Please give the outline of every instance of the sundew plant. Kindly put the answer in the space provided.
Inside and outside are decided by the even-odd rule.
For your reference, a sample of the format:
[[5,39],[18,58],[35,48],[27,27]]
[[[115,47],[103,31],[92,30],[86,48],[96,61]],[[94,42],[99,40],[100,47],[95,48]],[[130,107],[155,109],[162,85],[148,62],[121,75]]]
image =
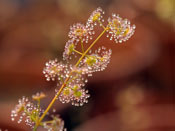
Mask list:
[[[45,65],[43,72],[45,76],[47,81],[56,81],[57,85],[55,95],[50,103],[45,110],[41,109],[40,102],[46,95],[41,92],[36,94],[32,96],[33,102],[30,101],[29,98],[23,96],[15,107],[11,112],[11,118],[13,122],[16,118],[19,124],[23,119],[26,124],[30,126],[33,131],[37,131],[38,127],[40,126],[50,131],[66,131],[66,128],[64,126],[64,121],[57,115],[52,115],[52,120],[44,121],[45,116],[48,114],[53,105],[58,98],[62,103],[70,103],[74,106],[82,106],[86,103],[88,103],[88,99],[90,96],[87,89],[85,89],[85,85],[88,81],[87,78],[92,76],[94,72],[102,71],[106,68],[110,61],[112,50],[103,46],[96,49],[92,49],[93,47],[103,35],[106,35],[112,43],[112,39],[116,43],[120,43],[124,42],[130,38],[134,33],[135,29],[135,25],[131,25],[129,20],[121,18],[119,15],[113,14],[109,17],[107,21],[107,25],[104,25],[104,20],[103,18],[104,12],[101,8],[97,8],[90,16],[85,24],[78,23],[71,26],[68,35],[69,39],[66,43],[65,48],[63,54],[63,61],[59,62],[57,59],[53,60],[49,60]],[[95,33],[94,29],[97,25],[104,30],[95,38],[92,37]],[[73,63],[72,59],[77,59],[77,63]],[[75,49],[80,46],[80,50]],[[92,43],[88,42],[92,40]]]

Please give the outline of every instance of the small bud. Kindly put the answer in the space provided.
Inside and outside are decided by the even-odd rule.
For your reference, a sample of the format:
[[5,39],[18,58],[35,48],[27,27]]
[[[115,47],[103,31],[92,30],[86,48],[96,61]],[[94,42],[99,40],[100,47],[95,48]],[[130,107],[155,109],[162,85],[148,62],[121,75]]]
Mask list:
[[104,21],[103,16],[104,12],[103,11],[99,6],[95,11],[93,11],[88,20],[86,26],[90,27],[92,30],[94,27],[94,25],[97,25],[97,21],[99,21],[103,22]]
[[46,121],[47,122],[43,122],[43,124],[44,128],[48,130],[49,131],[66,131],[66,128],[64,128],[64,121],[58,116],[52,116],[53,118],[54,119],[48,122]]
[[76,23],[78,24],[74,24],[74,25],[70,27],[70,31],[68,35],[69,37],[69,38],[73,39],[78,42],[79,41],[88,41],[89,37],[93,34],[91,29],[88,27],[80,23]]
[[56,76],[60,76],[63,72],[66,66],[67,65],[62,64],[61,62],[57,62],[57,59],[53,60],[50,60],[50,61],[46,63],[46,66],[43,70],[44,76],[45,74],[46,80],[50,81],[48,80],[53,80],[54,81]]
[[46,96],[42,91],[41,93],[37,93],[31,97],[35,100],[39,100],[45,98]]

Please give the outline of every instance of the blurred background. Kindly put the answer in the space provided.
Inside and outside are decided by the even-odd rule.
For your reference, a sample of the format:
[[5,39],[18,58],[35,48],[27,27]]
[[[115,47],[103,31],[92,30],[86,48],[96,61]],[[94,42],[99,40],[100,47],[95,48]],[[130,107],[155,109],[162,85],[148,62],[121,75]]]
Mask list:
[[58,100],[55,105],[56,112],[65,120],[65,127],[70,131],[175,131],[175,51],[175,0],[81,0],[0,0],[0,111],[0,129],[3,131],[7,129],[10,131],[27,131],[31,130],[24,123],[20,124],[11,121],[10,115],[11,109],[13,109],[19,98],[23,96],[30,96],[39,91],[43,91],[48,97],[42,103],[42,107],[46,108],[53,96],[56,83],[46,81],[42,72],[45,63],[50,59],[58,58],[61,62],[65,44],[68,39],[69,26],[78,22],[85,23],[92,11],[101,6],[105,13],[105,21],[113,13],[120,14],[121,17],[126,18],[136,25],[136,31],[133,37],[128,41],[122,44],[117,44],[108,40],[105,36],[98,42],[98,46],[103,45],[108,48],[112,48],[113,52],[111,62],[105,71],[96,73],[90,78],[86,87],[90,92],[91,96],[88,103],[81,107],[74,107],[69,104],[61,104]]

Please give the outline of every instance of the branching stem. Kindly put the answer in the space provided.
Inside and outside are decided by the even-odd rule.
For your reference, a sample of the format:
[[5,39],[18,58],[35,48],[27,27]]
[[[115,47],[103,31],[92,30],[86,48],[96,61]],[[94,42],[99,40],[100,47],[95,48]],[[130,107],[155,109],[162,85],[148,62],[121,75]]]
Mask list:
[[[38,126],[39,126],[41,122],[44,118],[52,106],[55,102],[58,97],[61,93],[64,88],[69,80],[72,73],[71,71],[69,74],[69,77],[67,77],[57,93],[56,94],[55,96],[50,103],[40,118],[36,123],[34,128],[33,131],[36,131]],[[88,48],[86,51],[82,53],[78,51],[77,50],[73,50],[76,52],[80,54],[81,53],[81,56],[75,65],[77,67],[80,63],[81,61],[86,55],[89,51],[95,44],[103,35],[106,31],[108,29],[106,28],[103,26],[102,26],[104,29],[101,33],[93,42]],[[82,45],[82,49],[84,50],[84,48]]]

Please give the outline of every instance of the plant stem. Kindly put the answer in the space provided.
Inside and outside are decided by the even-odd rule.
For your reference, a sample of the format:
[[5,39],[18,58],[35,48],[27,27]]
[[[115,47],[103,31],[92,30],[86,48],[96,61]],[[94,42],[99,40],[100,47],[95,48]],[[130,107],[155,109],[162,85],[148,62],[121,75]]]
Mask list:
[[45,116],[54,103],[59,95],[60,95],[61,92],[66,85],[66,84],[70,77],[67,77],[65,81],[59,90],[56,94],[54,98],[53,98],[51,102],[48,106],[47,108],[42,115],[39,120],[38,123],[35,124],[38,126]]
[[78,61],[75,65],[77,67],[81,61],[88,52],[95,44],[101,37],[106,31],[107,28],[105,28],[103,32],[95,39],[97,40],[94,40],[94,41],[89,47],[82,55]]
[[37,131],[37,127],[39,127],[35,125],[34,129],[33,130],[33,131]]
[[104,30],[106,30],[105,26],[103,24],[100,20],[98,20],[99,24],[103,27]]
[[83,42],[81,39],[81,45],[82,51],[84,54],[84,49]]
[[84,54],[74,49],[73,51],[81,55]]
[[[72,72],[70,72],[69,77],[68,76],[59,90],[56,94],[55,96],[50,103],[40,118],[36,124],[34,128],[34,131],[36,131],[38,126],[39,126],[41,121],[43,120],[45,116],[52,106],[58,97],[61,93],[64,88],[69,80]],[[85,56],[88,52],[95,44],[102,36],[106,31],[107,28],[105,28],[103,32],[99,35],[89,47],[82,55],[79,59],[75,65],[77,67],[80,63],[81,61]]]

